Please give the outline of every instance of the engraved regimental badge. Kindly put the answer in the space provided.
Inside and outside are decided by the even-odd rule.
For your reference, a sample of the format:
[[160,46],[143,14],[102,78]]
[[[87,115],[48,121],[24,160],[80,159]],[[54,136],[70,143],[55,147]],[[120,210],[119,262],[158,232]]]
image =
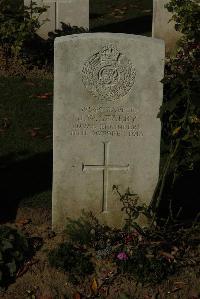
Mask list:
[[123,54],[118,51],[113,45],[109,44],[104,47],[98,52],[89,57],[87,61],[84,64],[82,71],[82,80],[85,87],[94,96],[100,99],[111,100],[115,100],[119,99],[123,97],[127,94],[134,84],[136,75],[135,70],[130,60]]

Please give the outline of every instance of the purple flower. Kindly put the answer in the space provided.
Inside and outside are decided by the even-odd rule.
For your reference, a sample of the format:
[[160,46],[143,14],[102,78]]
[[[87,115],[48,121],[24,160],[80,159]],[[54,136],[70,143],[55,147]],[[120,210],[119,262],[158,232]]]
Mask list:
[[127,254],[124,252],[120,252],[119,254],[118,252],[117,258],[120,260],[127,260],[128,258]]

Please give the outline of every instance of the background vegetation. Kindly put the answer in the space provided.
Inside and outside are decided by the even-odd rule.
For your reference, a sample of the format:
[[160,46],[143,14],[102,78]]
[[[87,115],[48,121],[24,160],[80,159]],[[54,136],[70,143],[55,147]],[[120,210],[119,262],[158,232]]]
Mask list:
[[[129,192],[121,196],[117,187],[115,187],[123,204],[123,209],[127,214],[127,221],[123,230],[115,230],[102,225],[90,214],[74,221],[69,219],[65,241],[56,239],[53,250],[49,250],[52,240],[58,237],[46,227],[43,232],[40,226],[37,233],[40,237],[42,232],[47,245],[44,260],[40,257],[33,262],[40,265],[34,268],[39,277],[37,283],[46,284],[40,277],[47,277],[54,267],[58,268],[49,284],[55,284],[55,277],[61,270],[68,274],[75,285],[88,277],[89,281],[90,298],[98,297],[104,287],[108,290],[114,280],[123,275],[134,277],[136,284],[134,295],[137,291],[138,281],[144,285],[149,283],[154,287],[173,274],[179,275],[189,265],[197,270],[195,275],[199,276],[199,218],[200,208],[198,199],[200,170],[200,66],[199,62],[200,52],[200,6],[198,0],[171,0],[167,7],[173,14],[177,29],[184,34],[180,41],[175,55],[166,59],[165,74],[163,79],[164,89],[164,97],[159,116],[162,122],[161,169],[159,180],[150,208],[137,205],[137,195]],[[45,8],[32,3],[32,7],[25,7],[24,11],[19,3],[11,9],[12,0],[1,0],[0,5],[0,17],[1,69],[0,86],[1,91],[0,114],[0,192],[1,196],[0,223],[16,219],[17,211],[30,206],[38,213],[38,208],[51,208],[52,157],[52,137],[53,79],[53,43],[56,36],[84,32],[85,29],[62,24],[62,29],[49,34],[49,39],[45,41],[38,37],[36,32],[39,27],[38,18]],[[33,265],[31,258],[26,255],[28,243],[26,238],[33,234],[38,223],[48,226],[43,209],[41,213],[35,216],[37,220],[31,226],[30,219],[21,220],[20,227],[25,233],[24,237],[16,231],[1,225],[0,238],[0,284],[3,288],[16,278],[19,269],[24,275]],[[117,1],[120,8],[110,6],[107,12],[102,6],[103,1],[97,1],[99,12],[97,17],[93,11],[94,28],[102,25],[104,16],[108,26],[110,22],[122,25],[120,19],[126,15],[126,23],[130,16],[124,1]],[[140,227],[135,221],[141,213],[151,218],[151,225],[147,228]],[[27,298],[36,298],[37,294],[35,289],[27,290]],[[80,291],[75,298],[80,298],[85,295]],[[136,19],[142,17],[137,9]],[[148,1],[142,1],[141,6],[146,5]],[[58,285],[56,290],[61,290],[63,286]],[[66,282],[66,275],[62,281],[64,286]],[[49,265],[47,266],[47,255],[49,255]],[[130,298],[124,294],[121,298]],[[182,288],[179,283],[178,292]],[[25,276],[29,282],[30,276]],[[131,204],[126,206],[129,199]],[[134,4],[138,7],[139,1]]]
[[184,34],[182,38],[179,42],[176,55],[166,60],[165,71],[165,75],[163,80],[164,86],[164,93],[163,104],[160,111],[160,117],[162,121],[162,142],[161,147],[162,151],[161,156],[165,158],[166,160],[162,169],[158,184],[155,192],[152,207],[157,209],[159,205],[162,211],[167,210],[169,218],[173,219],[177,214],[180,218],[195,218],[200,211],[200,205],[198,199],[198,182],[200,175],[200,102],[199,98],[200,90],[200,66],[199,62],[200,48],[200,8],[199,1],[173,0],[166,6],[173,15],[173,18],[177,23],[175,28]]

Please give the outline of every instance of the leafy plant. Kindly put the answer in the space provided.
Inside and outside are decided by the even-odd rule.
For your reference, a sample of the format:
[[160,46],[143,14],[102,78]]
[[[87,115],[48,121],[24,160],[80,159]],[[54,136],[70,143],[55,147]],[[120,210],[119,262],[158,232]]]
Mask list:
[[11,228],[10,227],[1,225],[0,228],[0,290],[5,287],[12,281],[16,278],[16,274],[19,268],[25,260],[27,252],[28,252],[28,243],[24,235],[21,234],[18,230]]
[[[200,52],[200,4],[198,0],[171,0],[167,6],[168,10],[173,13],[173,18],[176,22],[176,29],[185,34],[180,41],[178,50],[175,56],[170,58],[166,61],[165,74],[163,81],[164,85],[164,95],[163,104],[161,108],[159,116],[162,121],[162,154],[166,156],[165,161],[153,198],[151,206],[156,213],[159,209],[162,200],[168,200],[168,209],[171,220],[173,220],[174,214],[180,214],[182,207],[177,205],[175,212],[172,208],[173,204],[173,189],[177,181],[187,173],[198,169],[200,164],[200,103],[199,99],[200,89],[200,66],[199,62]],[[197,213],[200,211],[197,208]],[[187,211],[181,211],[185,212],[187,215]]]
[[[151,226],[145,227],[141,227],[136,221],[141,214],[149,215],[146,211],[145,207],[138,205],[138,197],[135,193],[131,193],[129,188],[125,194],[120,194],[118,186],[113,186],[117,191],[123,205],[122,209],[127,215],[127,222],[122,229],[114,229],[107,226],[101,225],[91,212],[83,212],[81,216],[77,219],[68,219],[67,230],[66,230],[69,241],[59,245],[59,247],[49,253],[49,261],[52,266],[56,267],[68,272],[72,278],[72,282],[76,282],[86,275],[94,273],[98,278],[100,266],[107,264],[110,270],[101,285],[112,283],[116,276],[120,274],[126,274],[131,276],[141,283],[158,283],[180,270],[187,262],[188,247],[192,248],[200,244],[199,235],[200,227],[197,219],[193,226],[189,228],[184,228],[181,226],[167,224],[160,226],[154,220]],[[193,265],[199,262],[193,259]]]
[[55,249],[49,253],[48,258],[50,265],[59,269],[69,272],[70,276],[73,280],[78,278],[79,277],[84,277],[85,275],[92,274],[94,270],[94,267],[92,262],[91,261],[91,256],[87,254],[87,252],[82,251],[71,243],[66,243],[61,244]]
[[97,218],[90,212],[86,212],[83,210],[81,216],[77,219],[73,219],[67,218],[68,222],[66,226],[66,232],[71,242],[72,242],[78,246],[83,246],[88,248],[92,248],[97,251],[98,256],[106,256],[106,253],[110,253],[109,248],[114,244],[121,238],[120,234],[120,230],[113,229],[105,225],[100,224]]
[[127,215],[127,218],[125,220],[125,224],[123,228],[123,230],[129,232],[133,229],[140,229],[136,221],[141,214],[145,215],[147,218],[151,217],[148,211],[148,209],[146,205],[144,204],[140,204],[139,206],[139,196],[135,193],[131,193],[129,187],[127,190],[123,195],[119,192],[119,190],[118,186],[114,185],[113,186],[113,190],[116,190],[120,198],[121,203],[122,201],[123,206],[121,210]]
[[84,33],[88,32],[88,29],[84,28],[85,27],[72,26],[69,24],[63,23],[65,22],[60,22],[61,24],[61,29],[56,29],[55,32],[50,32],[48,33],[49,39],[53,39],[53,40],[57,37],[68,35]]
[[81,216],[77,219],[73,219],[67,218],[68,221],[66,227],[66,232],[71,241],[77,244],[83,245],[90,246],[93,244],[94,238],[94,233],[96,229],[99,225],[98,221],[93,215],[91,212],[86,212],[83,210]]
[[27,41],[31,40],[34,36],[36,31],[41,25],[38,19],[43,12],[47,10],[45,6],[41,7],[37,6],[36,2],[31,1],[29,6],[24,6],[23,1],[18,0],[14,2],[11,0],[2,0],[0,3],[0,21],[1,25],[0,30],[0,44],[4,52],[6,59],[12,55],[17,56],[21,53],[23,45]]
[[[160,228],[156,226],[146,227],[142,228],[136,221],[142,213],[143,214],[150,219],[151,217],[146,206],[144,205],[139,205],[139,196],[135,193],[131,193],[129,189],[122,195],[119,191],[118,186],[112,186],[117,192],[123,205],[122,209],[128,217],[125,220],[125,224],[122,230],[124,234],[122,239],[120,241],[120,245],[115,253],[116,261],[119,273],[127,273],[134,276],[139,281],[143,283],[158,283],[175,272],[175,263],[160,254],[160,250],[164,250],[159,234],[160,232]],[[173,256],[170,257],[174,260]]]
[[159,256],[153,255],[148,255],[149,248],[139,247],[134,249],[131,254],[126,261],[122,261],[118,260],[117,263],[120,272],[122,273],[126,273],[132,275],[136,278],[136,280],[142,283],[158,283],[162,281],[171,275],[175,273],[175,263],[171,263],[166,260],[166,258]]
[[[61,25],[61,29],[57,29],[53,32],[49,32],[48,34],[48,38],[47,40],[43,40],[37,39],[36,42],[38,44],[36,49],[34,40],[31,44],[30,42],[29,45],[25,51],[24,50],[24,55],[26,56],[28,60],[34,64],[53,65],[54,49],[54,42],[55,38],[68,35],[83,33],[88,32],[88,30],[82,27],[74,26],[69,25],[71,24],[66,24],[60,21]],[[39,59],[39,64],[38,62]]]
[[165,6],[171,14],[172,12],[172,18],[175,22],[175,29],[180,32],[184,34],[188,40],[196,40],[200,38],[200,20],[199,16],[200,12],[200,1],[198,0],[170,0],[168,4],[165,5]]

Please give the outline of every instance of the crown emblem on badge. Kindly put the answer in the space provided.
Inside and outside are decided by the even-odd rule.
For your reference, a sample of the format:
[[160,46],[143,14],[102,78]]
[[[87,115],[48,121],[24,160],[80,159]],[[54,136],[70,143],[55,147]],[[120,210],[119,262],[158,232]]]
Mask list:
[[113,45],[107,46],[106,46],[101,50],[100,57],[101,62],[113,62],[113,63],[117,62],[120,55],[119,51],[115,48],[114,47]]

